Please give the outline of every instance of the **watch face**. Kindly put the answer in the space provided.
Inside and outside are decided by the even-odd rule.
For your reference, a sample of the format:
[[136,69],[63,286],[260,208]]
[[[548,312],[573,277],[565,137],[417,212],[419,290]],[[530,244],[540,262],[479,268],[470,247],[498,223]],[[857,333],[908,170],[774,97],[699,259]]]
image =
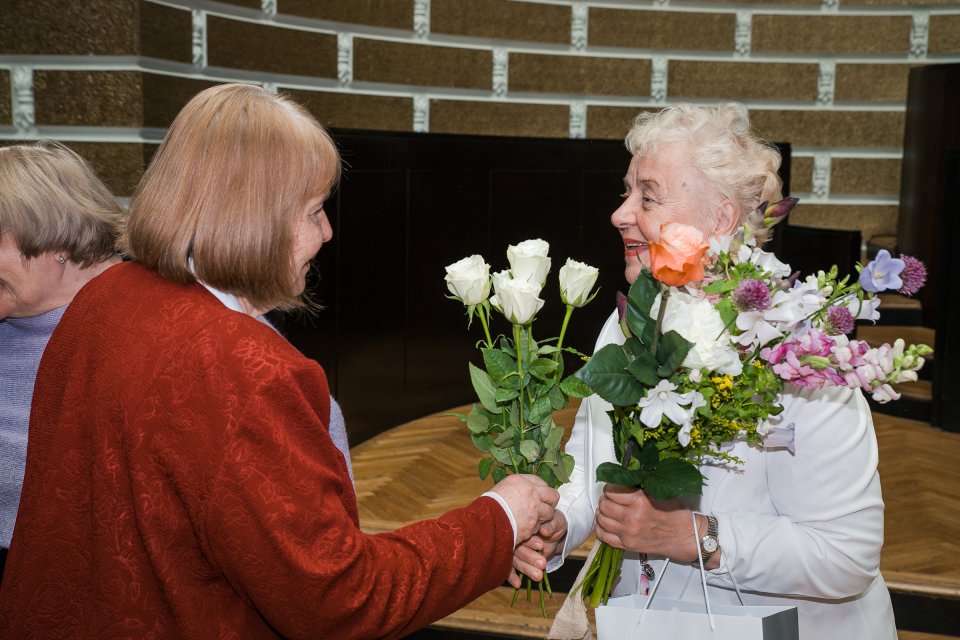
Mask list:
[[708,554],[712,554],[716,552],[718,548],[718,542],[717,538],[710,536],[704,536],[701,541],[701,546],[703,551]]

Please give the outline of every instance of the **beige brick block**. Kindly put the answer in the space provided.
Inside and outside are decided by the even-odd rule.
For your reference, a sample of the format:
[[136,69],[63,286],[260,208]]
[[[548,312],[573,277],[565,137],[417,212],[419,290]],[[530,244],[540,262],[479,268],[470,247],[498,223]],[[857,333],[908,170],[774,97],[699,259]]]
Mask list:
[[896,235],[898,212],[898,205],[836,205],[801,203],[790,215],[790,224],[822,228],[845,229],[860,229],[864,241],[876,236]]
[[809,157],[792,157],[790,171],[791,192],[794,194],[801,193],[808,193],[812,192],[813,159]]
[[0,68],[0,126],[12,124],[11,90],[10,85],[10,72]]
[[858,5],[869,6],[894,6],[898,7],[911,6],[915,6],[919,8],[935,6],[945,6],[956,5],[955,0],[910,0],[906,2],[902,0],[843,0],[843,5],[854,6]]
[[651,49],[671,49],[725,51],[733,51],[736,20],[734,13],[701,13],[602,8],[589,9],[588,34],[589,46],[608,46]]
[[834,97],[835,102],[889,101],[902,102],[906,101],[909,71],[915,65],[901,64],[837,64]]
[[210,81],[155,74],[143,74],[143,95],[144,105],[143,126],[164,128],[168,127],[184,105],[199,92],[218,83]]
[[649,95],[650,85],[651,65],[649,60],[513,53],[509,57],[509,79],[508,86],[510,91],[529,92],[568,93],[586,95]]
[[896,159],[834,158],[831,163],[830,189],[831,195],[869,195],[895,197],[899,197],[901,184],[901,170],[902,160]]
[[849,147],[872,148],[898,148],[902,146],[904,126],[904,112],[879,111],[875,112],[831,111],[756,110],[751,112],[752,124],[762,138],[792,143],[794,147]]
[[116,196],[131,196],[145,168],[144,159],[144,145],[139,143],[101,143],[75,142],[71,141],[63,143],[72,149],[88,161],[93,167],[99,177],[111,190]]
[[46,125],[100,126],[136,127],[141,126],[143,118],[142,73],[134,71],[75,71],[35,70],[34,76],[35,113],[37,124]]
[[909,37],[911,26],[911,16],[820,16],[754,15],[752,26],[752,51],[759,53],[811,53],[820,55],[847,53],[872,54],[907,53],[909,49]]
[[587,138],[610,139],[623,139],[632,125],[634,118],[642,111],[657,111],[657,109],[645,109],[636,107],[587,106]]
[[816,99],[819,73],[819,64],[807,64],[736,62],[720,62],[671,60],[668,69],[668,80],[669,94],[676,98],[698,98],[752,100],[787,100],[812,101]]
[[566,44],[570,42],[572,13],[569,6],[521,2],[513,0],[431,0],[430,29],[432,33],[461,35],[502,40],[518,40]]
[[208,51],[208,65],[215,66],[279,73],[334,78],[337,73],[337,45],[336,36],[286,28],[269,26],[234,20],[208,14],[207,23]]
[[569,110],[567,106],[555,105],[445,100],[430,100],[430,131],[436,133],[447,133],[513,136],[564,138],[568,136],[569,126]]
[[362,81],[398,83],[402,84],[490,90],[492,83],[492,55],[489,50],[485,50],[411,44],[356,38],[354,42],[354,79]]
[[192,62],[192,16],[190,11],[147,2],[143,2],[141,6],[140,29],[141,55],[188,63]]
[[950,53],[955,54],[960,52],[960,15],[931,15],[929,23],[928,52],[941,54]]
[[281,92],[307,108],[317,120],[328,127],[371,130],[407,131],[412,130],[413,114],[413,107],[411,98],[375,96],[356,94],[281,89]]
[[401,29],[413,29],[413,2],[406,0],[278,0],[278,13],[302,16],[317,19],[372,26]]
[[82,2],[39,2],[35,0],[4,0],[0,6],[0,54],[84,55],[136,55],[139,47],[139,2],[135,0],[86,0]]
[[219,0],[225,3],[248,8],[260,10],[262,6],[262,0]]

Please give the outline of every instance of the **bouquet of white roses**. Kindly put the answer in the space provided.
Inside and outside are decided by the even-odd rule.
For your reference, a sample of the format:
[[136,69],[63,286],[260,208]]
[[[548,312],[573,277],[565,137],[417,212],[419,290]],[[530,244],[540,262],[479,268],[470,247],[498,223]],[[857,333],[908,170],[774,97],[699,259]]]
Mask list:
[[[597,480],[642,488],[654,498],[665,499],[701,492],[703,479],[695,465],[705,456],[740,463],[720,446],[739,437],[756,446],[777,444],[766,419],[782,412],[781,393],[784,383],[815,388],[831,385],[861,388],[882,403],[899,397],[891,385],[915,379],[931,349],[927,345],[905,346],[902,340],[875,348],[848,337],[857,319],[878,320],[876,292],[894,289],[911,296],[923,285],[926,275],[923,263],[907,255],[895,260],[884,250],[860,272],[859,280],[839,279],[836,267],[801,280],[773,255],[755,246],[797,202],[793,197],[753,212],[737,236],[708,240],[695,228],[676,223],[662,225],[659,242],[649,244],[651,268],[643,270],[626,295],[618,300],[626,343],[603,346],[577,375],[613,406],[611,414],[617,463],[603,463],[597,470]],[[619,570],[623,551],[602,544],[584,580],[577,586],[593,607],[606,602]]]
[[[549,244],[537,238],[507,248],[510,269],[490,275],[489,266],[480,255],[473,255],[447,267],[446,281],[452,297],[466,304],[468,318],[479,317],[485,337],[478,343],[484,367],[469,364],[470,378],[479,400],[466,416],[457,416],[467,424],[476,447],[486,454],[480,461],[478,470],[481,480],[491,475],[495,483],[512,473],[528,473],[537,475],[554,488],[567,481],[574,465],[573,457],[560,450],[563,431],[553,420],[553,412],[566,408],[570,397],[582,398],[592,393],[587,385],[575,376],[564,376],[563,352],[584,355],[562,344],[573,310],[587,304],[597,294],[592,291],[598,275],[597,269],[570,259],[560,270],[560,291],[566,310],[558,338],[536,341],[532,329],[536,314],[545,303],[539,296],[550,268]],[[490,330],[491,309],[501,312],[511,325],[511,335],[492,337]],[[541,609],[546,617],[543,592],[551,593],[547,578],[538,585]],[[531,596],[532,583],[527,580],[528,600]]]

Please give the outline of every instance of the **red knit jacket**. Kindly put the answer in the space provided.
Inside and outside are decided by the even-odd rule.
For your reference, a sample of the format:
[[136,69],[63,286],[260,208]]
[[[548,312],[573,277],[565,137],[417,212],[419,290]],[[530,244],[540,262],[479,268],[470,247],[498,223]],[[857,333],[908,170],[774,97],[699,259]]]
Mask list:
[[447,614],[501,583],[509,571],[514,540],[509,520],[496,501],[484,497],[435,521],[421,522],[388,534],[369,536],[359,531],[356,500],[342,456],[328,436],[329,392],[323,371],[268,327],[250,317],[228,310],[201,286],[174,285],[134,262],[115,266],[83,288],[67,310],[42,359],[33,400],[24,490],[0,596],[0,638],[197,638],[397,638]]

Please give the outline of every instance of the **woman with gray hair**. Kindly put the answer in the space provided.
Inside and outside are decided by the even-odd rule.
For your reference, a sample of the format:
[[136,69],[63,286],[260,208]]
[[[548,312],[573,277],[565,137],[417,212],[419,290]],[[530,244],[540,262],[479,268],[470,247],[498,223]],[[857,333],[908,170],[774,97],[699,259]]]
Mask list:
[[0,149],[0,352],[4,356],[0,372],[0,577],[10,543],[22,488],[31,402],[39,361],[50,336],[76,293],[88,282],[119,261],[114,245],[120,231],[125,211],[87,163],[70,149],[51,141],[31,145],[18,145]]
[[[641,490],[597,482],[595,470],[602,462],[615,462],[609,404],[596,395],[583,400],[566,450],[577,460],[570,483],[562,486],[555,517],[515,554],[514,567],[537,581],[545,556],[552,571],[594,531],[602,542],[626,550],[623,571],[611,595],[626,595],[638,591],[642,569],[660,575],[667,557],[674,562],[662,575],[657,597],[702,601],[698,566],[681,565],[703,559],[711,603],[738,604],[735,583],[743,590],[743,604],[796,606],[801,639],[897,638],[890,598],[879,569],[883,532],[883,504],[877,468],[877,446],[870,411],[860,391],[847,388],[802,389],[788,384],[783,393],[784,412],[769,422],[795,426],[793,448],[759,448],[737,441],[730,453],[744,462],[740,465],[706,462],[699,467],[706,480],[702,495],[667,501],[653,500]],[[762,202],[780,200],[779,153],[750,132],[748,112],[739,104],[681,105],[639,115],[625,140],[632,158],[625,180],[624,202],[610,217],[623,240],[627,279],[631,284],[650,262],[648,243],[659,241],[661,225],[677,221],[696,227],[707,236],[730,236]],[[596,347],[625,342],[615,311],[601,331]],[[693,536],[692,514],[696,514],[701,540]]]

